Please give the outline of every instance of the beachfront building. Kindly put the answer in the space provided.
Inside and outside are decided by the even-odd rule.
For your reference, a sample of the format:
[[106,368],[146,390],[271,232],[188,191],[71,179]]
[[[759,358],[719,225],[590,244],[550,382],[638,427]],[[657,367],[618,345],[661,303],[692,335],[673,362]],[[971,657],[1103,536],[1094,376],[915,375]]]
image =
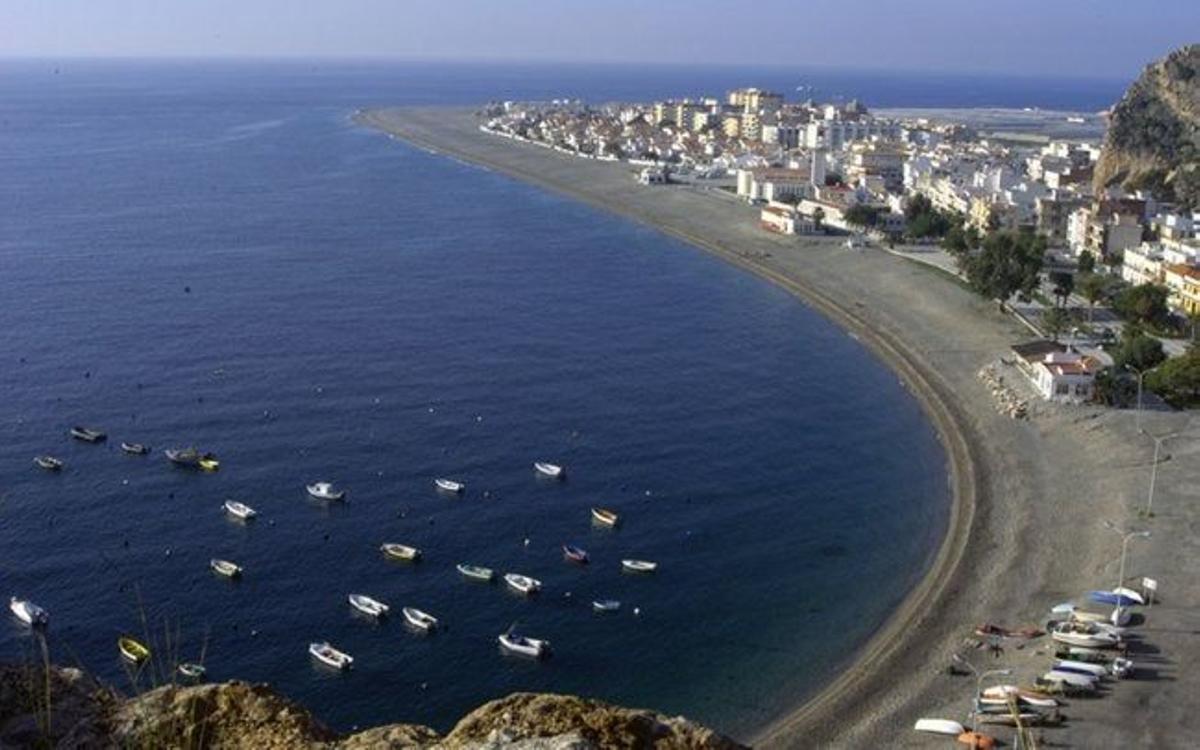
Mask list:
[[772,201],[793,203],[812,194],[811,174],[809,169],[765,168],[754,168],[737,170],[737,195],[751,202],[762,201]]
[[1095,377],[1102,367],[1099,361],[1056,342],[1040,340],[1012,346],[1017,367],[1027,377],[1034,388],[1044,400],[1065,403],[1081,404],[1091,401],[1095,393]]
[[812,218],[799,213],[795,208],[784,204],[774,203],[763,207],[760,214],[760,226],[765,229],[782,235],[813,234],[816,230],[816,225]]

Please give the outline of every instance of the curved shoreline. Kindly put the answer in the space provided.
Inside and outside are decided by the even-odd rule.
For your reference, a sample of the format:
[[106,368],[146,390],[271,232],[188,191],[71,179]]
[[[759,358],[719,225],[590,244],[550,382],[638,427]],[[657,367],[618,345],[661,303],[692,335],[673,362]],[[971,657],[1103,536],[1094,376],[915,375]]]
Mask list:
[[[780,286],[857,338],[907,385],[934,426],[947,455],[951,499],[946,532],[922,577],[831,680],[800,696],[750,735],[761,746],[924,747],[927,739],[912,732],[912,720],[922,716],[965,716],[966,681],[946,675],[945,668],[957,653],[977,662],[986,656],[964,651],[964,638],[976,622],[1041,623],[1049,606],[1108,584],[1116,574],[1113,534],[1100,519],[1129,528],[1146,521],[1137,518],[1129,498],[1145,498],[1144,473],[1154,451],[1128,411],[1033,405],[1031,420],[1020,422],[998,413],[993,395],[980,381],[977,373],[1029,334],[990,304],[941,274],[882,252],[849,252],[834,240],[784,238],[761,230],[751,209],[728,194],[698,186],[640,186],[628,164],[589,161],[482,133],[472,112],[461,108],[432,107],[358,112],[355,120],[426,150],[501,173],[663,232]],[[1182,669],[1168,680],[1128,681],[1104,701],[1072,702],[1069,735],[1084,748],[1113,744],[1170,746],[1180,730],[1200,731],[1200,718],[1185,709],[1200,688],[1200,672]],[[1177,523],[1155,529],[1156,545],[1140,547],[1126,579],[1178,570],[1180,553],[1191,553],[1195,580],[1200,581],[1200,537],[1188,536],[1200,513],[1176,502]],[[1175,604],[1163,598],[1154,607],[1153,651],[1193,660],[1199,650],[1190,639],[1192,602],[1200,601],[1200,586],[1174,576]],[[1043,649],[1006,651],[1004,665],[1016,669],[1013,682],[1030,681],[1045,670]],[[1159,474],[1160,491],[1186,494],[1200,483],[1200,459]],[[1157,415],[1151,433],[1190,431],[1188,415]],[[1161,719],[1148,728],[1123,719],[1118,711],[1142,712],[1150,705]]]
[[571,191],[463,149],[455,149],[388,126],[371,111],[356,113],[355,121],[397,137],[417,147],[497,171],[648,226],[694,246],[781,287],[849,333],[853,334],[907,385],[934,426],[946,453],[951,494],[946,532],[928,569],[876,631],[858,648],[841,674],[819,689],[800,706],[751,736],[752,744],[769,744],[807,724],[806,739],[817,739],[812,731],[836,713],[839,705],[856,700],[856,692],[872,689],[868,684],[881,665],[894,653],[905,650],[916,637],[900,638],[942,597],[961,565],[975,516],[978,488],[976,455],[979,451],[966,422],[953,405],[953,392],[944,384],[935,384],[936,376],[901,340],[873,327],[845,306],[801,279],[787,276],[676,227],[648,222],[581,193]]

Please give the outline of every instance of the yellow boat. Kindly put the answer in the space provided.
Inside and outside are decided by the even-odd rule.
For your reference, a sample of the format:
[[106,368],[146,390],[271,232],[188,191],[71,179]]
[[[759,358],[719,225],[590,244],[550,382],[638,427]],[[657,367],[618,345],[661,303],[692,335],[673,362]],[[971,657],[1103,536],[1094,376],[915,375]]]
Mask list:
[[207,471],[217,471],[220,466],[219,460],[214,456],[210,454],[207,454],[198,460],[197,464],[200,469]]
[[148,659],[150,655],[150,651],[148,647],[131,637],[127,636],[123,636],[118,639],[118,647],[122,657],[131,662],[139,665]]

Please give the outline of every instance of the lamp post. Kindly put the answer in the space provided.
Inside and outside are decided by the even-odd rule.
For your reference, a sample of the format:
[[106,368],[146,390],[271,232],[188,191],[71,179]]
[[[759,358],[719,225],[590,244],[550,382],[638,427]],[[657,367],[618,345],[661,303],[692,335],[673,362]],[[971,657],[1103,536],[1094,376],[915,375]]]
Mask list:
[[957,663],[967,667],[977,677],[975,696],[972,713],[972,732],[977,732],[978,726],[978,713],[980,704],[982,689],[982,681],[991,676],[1011,675],[1012,670],[1007,668],[988,670],[981,672],[969,661],[958,654],[953,654],[952,659]]
[[1147,518],[1153,517],[1152,507],[1156,480],[1157,468],[1159,461],[1160,450],[1162,443],[1175,436],[1179,433],[1171,433],[1160,436],[1149,435],[1154,440],[1155,448],[1153,456],[1151,477],[1149,488],[1146,508],[1144,513]]
[[1122,548],[1119,567],[1119,576],[1116,588],[1122,587],[1124,582],[1124,576],[1127,550],[1127,546],[1130,540],[1136,537],[1147,538],[1151,537],[1151,532],[1147,531],[1125,532],[1110,522],[1106,521],[1104,525],[1114,532],[1123,535]]

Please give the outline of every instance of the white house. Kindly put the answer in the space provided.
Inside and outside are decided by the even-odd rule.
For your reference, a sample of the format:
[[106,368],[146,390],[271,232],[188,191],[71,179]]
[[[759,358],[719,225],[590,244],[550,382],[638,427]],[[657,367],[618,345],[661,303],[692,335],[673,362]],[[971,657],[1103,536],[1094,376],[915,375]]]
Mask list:
[[1078,404],[1092,401],[1095,391],[1095,377],[1101,366],[1098,361],[1056,342],[1041,340],[1012,346],[1018,368],[1023,372],[1043,399],[1049,401]]

